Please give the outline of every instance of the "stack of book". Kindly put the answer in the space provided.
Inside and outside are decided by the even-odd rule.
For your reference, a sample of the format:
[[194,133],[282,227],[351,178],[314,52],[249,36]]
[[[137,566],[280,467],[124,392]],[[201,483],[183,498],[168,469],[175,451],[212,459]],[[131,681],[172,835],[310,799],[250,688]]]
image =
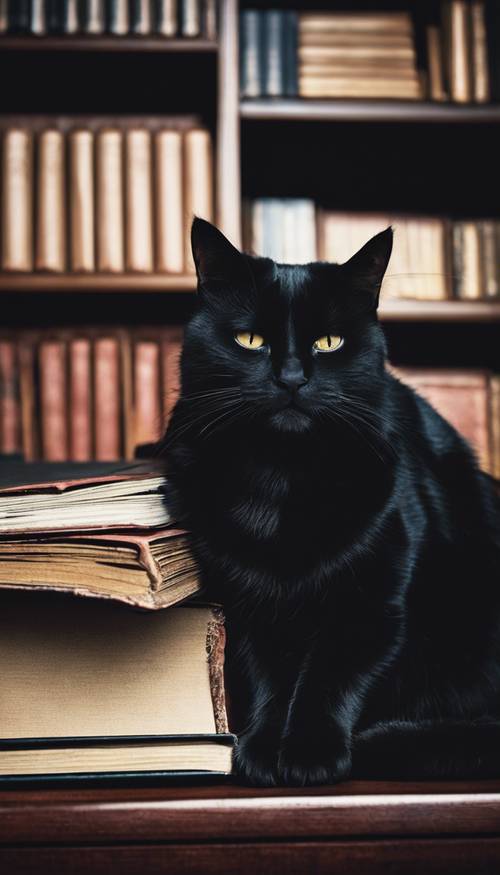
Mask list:
[[422,300],[445,300],[450,298],[473,300],[494,300],[500,296],[500,221],[492,219],[453,221],[435,217],[407,216],[390,213],[345,213],[315,208],[311,200],[260,198],[246,205],[244,235],[246,246],[250,251],[284,262],[308,262],[316,259],[344,263],[375,234],[392,225],[395,232],[393,252],[382,288],[382,297]]
[[61,119],[48,126],[46,119],[34,120],[30,126],[10,119],[3,135],[2,152],[2,213],[1,266],[4,271],[32,271],[93,273],[151,272],[180,273],[194,271],[188,234],[193,214],[213,219],[212,151],[210,133],[189,119],[159,119],[147,123],[133,119]]
[[224,692],[224,625],[221,610],[198,602],[179,605],[199,590],[197,572],[185,532],[168,527],[164,477],[158,472],[135,469],[75,476],[66,470],[63,480],[55,480],[50,466],[28,466],[0,487],[0,600],[2,623],[0,647],[2,719],[0,729],[0,782],[141,778],[191,773],[208,776],[230,773],[233,737],[229,735]]
[[74,34],[95,35],[110,34],[115,36],[136,35],[141,36],[152,35],[168,37],[186,37],[190,38],[203,36],[209,39],[215,39],[217,30],[216,13],[216,0],[58,0],[18,0],[11,2],[0,2],[0,32],[38,35],[69,35]]
[[424,96],[418,71],[412,19],[409,13],[403,12],[314,12],[300,15],[298,32],[299,96],[311,98],[385,98],[420,99]]
[[21,453],[27,461],[42,459],[49,461],[85,461],[94,459],[102,461],[133,457],[136,447],[154,443],[161,437],[177,399],[179,377],[178,368],[182,337],[182,329],[172,326],[166,328],[105,331],[79,328],[71,330],[9,333],[0,338],[0,452],[8,454]]
[[440,20],[426,26],[427,59],[430,100],[442,101],[486,103],[493,97],[499,99],[499,86],[496,56],[500,26],[500,20],[497,0],[442,0]]
[[298,17],[296,12],[273,10],[266,11],[244,10],[240,16],[240,85],[242,97],[261,97],[296,96],[298,89],[297,29]]

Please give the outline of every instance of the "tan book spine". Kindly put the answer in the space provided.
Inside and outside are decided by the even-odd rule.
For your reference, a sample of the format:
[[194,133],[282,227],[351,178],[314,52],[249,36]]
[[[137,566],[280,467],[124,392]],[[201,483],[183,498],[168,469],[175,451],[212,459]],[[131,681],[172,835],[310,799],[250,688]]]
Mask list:
[[184,270],[184,238],[183,187],[182,134],[178,131],[160,131],[155,138],[156,200],[156,246],[157,260],[156,267],[159,272],[180,273]]
[[500,480],[500,376],[496,375],[490,379],[490,421],[491,443],[492,459],[491,472],[494,477]]
[[176,327],[172,327],[166,330],[161,349],[162,359],[162,385],[164,425],[167,426],[174,407],[178,399],[180,392],[180,359],[182,348],[182,330]]
[[473,100],[478,103],[487,103],[491,100],[486,29],[485,18],[485,7],[484,0],[473,0],[470,10],[471,40],[472,68],[472,80]]
[[177,32],[177,7],[176,0],[158,0],[157,8],[158,8],[157,26],[156,28],[157,32],[164,36],[175,36]]
[[195,272],[191,249],[190,232],[192,222],[194,215],[213,222],[213,167],[210,135],[208,131],[201,129],[192,129],[185,134],[184,143],[184,179],[185,185],[184,206],[185,214],[184,227],[185,265],[189,272]]
[[121,273],[124,269],[124,209],[123,186],[123,145],[121,132],[113,129],[100,130],[96,137],[96,159],[97,229],[97,258],[98,270],[102,272]]
[[2,269],[9,271],[31,271],[33,267],[33,145],[31,133],[25,130],[11,129],[6,131],[3,139],[1,224],[2,232]]
[[311,12],[313,13],[301,13],[299,17],[299,31],[320,32],[329,31],[350,31],[386,34],[387,33],[409,34],[413,32],[411,17],[407,12],[396,13],[392,12],[368,13],[331,12],[323,13]]
[[94,350],[94,412],[95,434],[95,459],[101,461],[110,461],[121,458],[121,427],[120,370],[119,347],[117,338],[100,338],[95,341]]
[[354,46],[348,47],[331,45],[314,47],[310,46],[302,46],[298,52],[299,63],[317,63],[322,59],[330,61],[343,61],[347,63],[358,60],[374,62],[378,60],[382,62],[386,60],[390,63],[397,60],[406,62],[408,66],[414,65],[415,57],[415,49],[411,46],[401,48],[377,46],[370,47],[366,46]]
[[428,59],[429,89],[429,95],[431,100],[439,102],[444,102],[447,98],[444,82],[443,51],[441,33],[440,28],[436,25],[429,25],[426,29],[427,55]]
[[70,163],[70,195],[71,243],[70,249],[71,263],[71,270],[79,272],[91,272],[95,270],[94,221],[94,148],[93,134],[89,131],[79,130],[71,132],[69,139]]
[[122,411],[123,447],[124,457],[127,459],[133,459],[135,450],[135,436],[133,378],[133,355],[132,342],[130,331],[123,331],[120,335],[120,356],[121,378]]
[[160,365],[159,344],[153,341],[139,341],[135,347],[134,391],[135,399],[135,446],[157,442],[161,436],[162,417],[160,407]]
[[465,103],[471,101],[471,67],[468,6],[466,0],[451,0],[449,11],[450,80],[450,96],[454,102]]
[[104,30],[104,3],[100,0],[87,0],[87,12],[88,18],[86,28],[86,33],[91,34],[101,34]]
[[38,420],[35,409],[35,354],[33,342],[24,336],[19,342],[17,351],[19,364],[21,410],[22,452],[25,461],[34,461],[38,456]]
[[330,80],[306,81],[299,79],[299,93],[301,97],[318,98],[357,98],[372,97],[394,99],[419,100],[422,95],[422,89],[419,82],[411,83],[398,83],[394,80],[366,80],[362,81]]
[[51,129],[41,132],[38,142],[38,190],[36,249],[36,269],[57,272],[64,271],[66,264],[66,225],[64,136],[60,131]]
[[125,134],[126,152],[126,263],[128,271],[151,272],[153,268],[152,186],[151,159],[151,137],[149,131],[138,129],[131,129]]
[[488,299],[497,299],[500,293],[500,275],[499,262],[500,254],[497,249],[497,233],[496,222],[493,220],[485,220],[479,223],[479,227],[481,250],[481,259],[483,279],[483,296]]
[[67,410],[66,353],[64,341],[55,340],[41,342],[39,349],[40,386],[41,423],[42,451],[43,458],[47,461],[65,461],[68,457],[68,425]]
[[91,387],[92,383],[91,362],[91,342],[84,337],[71,340],[69,349],[70,389],[70,458],[75,461],[86,461],[92,459],[92,410]]
[[19,389],[19,375],[15,341],[8,340],[0,340],[0,453],[11,454],[19,452],[21,448],[21,419]]
[[462,244],[463,248],[462,257],[462,267],[463,273],[460,298],[479,300],[483,295],[483,282],[481,260],[481,244],[479,226],[477,222],[467,221],[462,223]]

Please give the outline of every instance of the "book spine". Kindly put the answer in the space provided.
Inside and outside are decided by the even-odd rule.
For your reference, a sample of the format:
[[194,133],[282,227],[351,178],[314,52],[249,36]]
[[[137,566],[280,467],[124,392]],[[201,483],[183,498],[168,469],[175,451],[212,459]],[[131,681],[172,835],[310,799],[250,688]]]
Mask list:
[[470,35],[468,11],[467,3],[463,0],[451,0],[449,12],[450,81],[450,95],[452,100],[459,103],[465,103],[471,101],[471,78]]
[[63,27],[64,33],[69,34],[73,34],[79,32],[79,17],[78,0],[65,0],[64,6]]
[[65,344],[61,341],[45,341],[40,344],[39,352],[41,424],[42,449],[43,457],[46,461],[65,461],[68,457],[68,427],[66,397],[67,397]]
[[83,272],[95,271],[94,235],[94,141],[93,134],[86,130],[72,131],[69,137],[70,171],[70,188],[69,192],[70,206],[71,235],[70,240],[71,270]]
[[180,8],[181,30],[182,36],[191,38],[199,36],[201,31],[201,18],[200,13],[199,0],[180,0]]
[[156,250],[157,256],[156,267],[159,272],[180,273],[184,270],[184,249],[183,178],[182,155],[182,134],[178,131],[160,131],[155,135],[156,201]]
[[31,4],[30,21],[30,33],[37,35],[42,35],[47,32],[46,17],[46,5],[44,0],[32,0]]
[[124,217],[123,200],[123,150],[122,135],[119,130],[101,130],[96,137],[97,172],[96,176],[97,208],[97,259],[99,271],[115,273],[124,271],[124,230],[123,221]]
[[130,5],[130,28],[131,32],[137,35],[146,35],[150,33],[152,24],[151,15],[150,0],[131,0]]
[[477,300],[482,297],[481,245],[480,240],[479,228],[477,222],[467,221],[462,223],[462,242],[463,248],[462,257],[463,279],[460,289],[460,298]]
[[263,16],[264,38],[264,47],[263,92],[265,96],[276,97],[284,94],[284,68],[285,64],[284,45],[284,13],[273,10],[264,12]]
[[492,220],[486,220],[481,222],[479,226],[483,280],[484,286],[483,291],[484,297],[489,299],[498,297],[500,293],[500,283],[499,268],[500,252],[497,247],[497,233],[496,222]]
[[129,31],[129,7],[128,0],[108,0],[106,28],[107,32],[116,35],[126,35]]
[[161,346],[161,354],[163,413],[164,425],[166,427],[179,396],[180,392],[180,359],[182,348],[182,330],[173,326],[165,330],[164,337]]
[[69,431],[70,459],[76,461],[87,461],[92,459],[92,431],[91,388],[92,381],[91,366],[91,344],[89,340],[84,338],[71,340],[69,347],[70,412],[70,426]]
[[241,96],[245,98],[252,98],[260,96],[262,92],[261,38],[262,13],[254,10],[244,10],[240,15],[240,88]]
[[161,436],[162,416],[160,408],[160,377],[159,344],[153,341],[138,341],[135,347],[134,387],[135,429],[135,446],[157,442]]
[[473,0],[470,10],[471,47],[472,65],[472,88],[474,101],[478,103],[485,103],[489,102],[491,94],[490,88],[485,13],[485,5],[483,0]]
[[217,40],[217,0],[205,0],[204,5],[204,22],[203,31],[206,39],[213,40]]
[[38,423],[35,406],[35,357],[34,344],[24,336],[19,342],[17,348],[19,367],[21,410],[22,449],[24,461],[34,461],[38,455],[37,427]]
[[193,129],[185,133],[184,140],[184,205],[185,213],[184,224],[185,266],[188,271],[194,273],[195,269],[191,251],[190,236],[191,225],[194,215],[213,222],[212,154],[210,136],[207,130],[200,129]]
[[8,0],[0,0],[0,33],[5,33],[8,29]]
[[157,5],[157,11],[155,23],[155,31],[162,36],[171,37],[175,36],[178,30],[177,9],[177,4],[176,0],[158,0]]
[[287,97],[295,97],[298,93],[298,14],[294,11],[284,12],[284,92]]
[[448,98],[445,90],[443,56],[441,35],[440,28],[436,25],[429,25],[426,29],[427,55],[428,61],[429,87],[429,95],[431,100],[439,102],[443,102]]
[[3,340],[0,343],[0,453],[5,454],[14,454],[21,450],[20,428],[21,420],[19,389],[19,376],[15,341]]
[[490,379],[490,419],[492,460],[491,471],[492,475],[500,481],[500,376],[496,375]]
[[139,272],[150,272],[153,268],[152,190],[151,155],[151,137],[149,131],[138,129],[130,129],[125,133],[126,155],[126,238],[127,270]]
[[93,35],[103,34],[105,27],[104,4],[101,0],[84,0],[83,4],[82,21],[82,28],[85,33]]
[[119,347],[117,338],[100,338],[95,341],[94,348],[94,412],[95,434],[95,458],[99,461],[112,461],[120,458],[121,452],[121,429],[120,425],[121,413],[120,387]]
[[59,130],[46,130],[40,134],[38,142],[38,195],[36,253],[36,269],[58,272],[65,271],[66,232],[64,163],[64,136]]
[[2,192],[1,215],[2,241],[2,269],[9,271],[30,271],[33,267],[33,145],[31,133],[25,130],[9,129],[4,133],[2,161]]

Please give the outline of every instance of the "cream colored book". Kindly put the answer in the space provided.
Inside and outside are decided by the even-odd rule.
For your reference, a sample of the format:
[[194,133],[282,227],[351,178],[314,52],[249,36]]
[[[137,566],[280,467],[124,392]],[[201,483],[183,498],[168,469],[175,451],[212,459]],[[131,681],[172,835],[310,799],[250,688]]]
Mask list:
[[450,96],[453,101],[461,103],[469,102],[472,96],[471,83],[470,29],[469,24],[469,8],[466,0],[451,0],[448,11],[449,35]]
[[70,132],[69,139],[70,171],[69,198],[70,202],[70,259],[71,269],[76,272],[90,272],[95,270],[94,223],[94,138],[92,132],[84,129]]
[[470,9],[471,45],[472,92],[474,101],[478,103],[487,103],[491,99],[488,55],[484,0],[473,0]]
[[447,96],[444,84],[444,71],[443,56],[442,37],[440,28],[436,25],[427,25],[426,30],[427,53],[428,59],[429,89],[429,95],[432,101],[442,102],[446,100]]
[[184,227],[185,265],[190,272],[194,272],[194,264],[191,251],[190,230],[194,215],[213,222],[213,165],[211,141],[209,131],[202,129],[193,129],[186,132],[184,139],[184,181],[185,185],[184,200]]
[[33,267],[33,145],[32,136],[29,131],[20,129],[8,129],[3,136],[2,165],[2,201],[1,205],[2,269],[10,271],[31,271]]
[[45,271],[64,272],[66,265],[66,215],[65,192],[65,140],[62,132],[54,129],[44,130],[39,136],[38,144],[37,226],[36,231],[36,269]]
[[152,171],[151,138],[149,131],[141,129],[129,129],[125,135],[126,217],[126,270],[137,272],[151,272],[153,268],[153,235],[152,212]]
[[322,33],[328,30],[334,32],[342,31],[363,32],[385,34],[393,33],[404,34],[413,34],[411,16],[404,12],[344,12],[327,13],[314,12],[310,13],[300,13],[299,26],[300,31],[318,32]]
[[0,775],[4,778],[47,776],[111,776],[126,773],[213,772],[226,774],[231,771],[233,738],[228,734],[224,692],[223,660],[225,635],[220,610],[205,606],[176,607],[166,611],[140,613],[121,605],[53,594],[17,593],[1,594],[2,634],[0,638],[2,720],[1,725]]
[[96,140],[97,250],[98,271],[115,273],[124,271],[124,210],[123,187],[123,144],[121,131],[112,129],[103,129],[97,133]]
[[184,235],[182,134],[178,131],[165,131],[156,133],[154,143],[155,154],[156,224],[156,267],[159,272],[180,273],[184,270]]

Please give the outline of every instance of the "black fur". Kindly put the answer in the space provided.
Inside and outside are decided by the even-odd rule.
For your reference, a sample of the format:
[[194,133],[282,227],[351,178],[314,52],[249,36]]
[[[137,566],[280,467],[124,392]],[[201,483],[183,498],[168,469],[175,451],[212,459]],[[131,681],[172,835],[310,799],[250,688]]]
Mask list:
[[[228,668],[233,687],[245,706],[236,758],[236,771],[254,784],[312,784],[342,780],[351,775],[379,777],[447,777],[500,776],[500,564],[498,504],[492,483],[478,470],[469,446],[435,410],[385,369],[386,347],[376,313],[378,291],[393,246],[391,229],[376,236],[346,264],[277,265],[272,260],[241,255],[211,224],[195,219],[192,236],[199,281],[199,307],[187,327],[182,362],[182,393],[162,445],[175,495],[174,512],[191,531],[208,598],[224,603],[229,631]],[[235,331],[258,331],[269,345],[258,351],[245,350],[234,341]],[[346,338],[337,352],[315,353],[312,342],[328,333]]]

